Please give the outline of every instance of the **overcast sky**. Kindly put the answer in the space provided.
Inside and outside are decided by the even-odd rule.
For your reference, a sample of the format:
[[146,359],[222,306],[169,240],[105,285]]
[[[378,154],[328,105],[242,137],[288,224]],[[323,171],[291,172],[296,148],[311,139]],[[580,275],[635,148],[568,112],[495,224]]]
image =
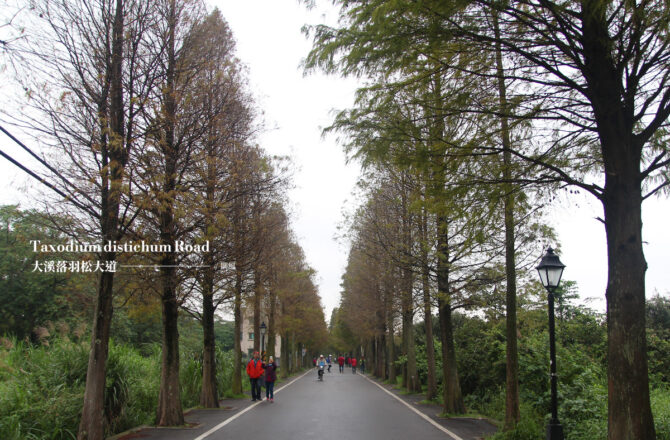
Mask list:
[[[303,24],[334,23],[337,17],[329,1],[319,1],[320,8],[309,11],[296,0],[210,0],[210,5],[218,7],[229,24],[237,41],[237,55],[248,67],[251,87],[265,116],[267,130],[258,141],[270,154],[290,154],[298,168],[294,180],[296,187],[290,194],[294,230],[311,266],[318,271],[317,280],[327,320],[339,301],[340,281],[346,263],[347,249],[335,241],[342,210],[351,211],[351,196],[359,171],[356,165],[345,166],[344,154],[333,137],[322,139],[320,130],[332,121],[332,110],[346,108],[352,104],[356,81],[314,74],[304,77],[300,65],[312,45],[301,32]],[[604,293],[606,282],[606,253],[604,227],[595,217],[602,217],[602,209],[590,196],[575,196],[567,203],[557,206],[553,219],[562,246],[560,258],[567,266],[563,278],[577,281],[582,299],[595,298],[591,305],[604,312]],[[669,203],[667,199],[646,201],[643,209],[645,254],[649,267],[647,274],[647,297],[658,291],[666,296],[670,288],[670,238],[668,232]],[[0,203],[14,203],[28,200],[21,188],[31,184],[0,157]],[[35,163],[0,133],[0,148],[28,163]]]

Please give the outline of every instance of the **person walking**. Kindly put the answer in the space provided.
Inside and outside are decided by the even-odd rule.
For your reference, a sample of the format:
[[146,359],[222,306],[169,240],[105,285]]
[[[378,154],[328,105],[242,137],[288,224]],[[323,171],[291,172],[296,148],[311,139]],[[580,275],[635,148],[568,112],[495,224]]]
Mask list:
[[362,374],[365,374],[365,357],[362,356],[360,360],[360,369]]
[[355,357],[352,357],[350,361],[351,362],[352,372],[354,375],[356,372],[357,361]]
[[273,357],[274,356],[270,356],[267,363],[262,364],[265,371],[265,380],[266,396],[266,400],[273,404],[273,398],[274,384],[276,380],[276,375],[277,365]]
[[342,373],[343,373],[345,360],[343,356],[341,354],[338,358],[339,372]]
[[262,400],[261,396],[260,383],[260,378],[263,374],[263,362],[259,358],[259,351],[254,351],[252,359],[249,362],[246,367],[246,371],[250,379],[252,397],[252,401]]

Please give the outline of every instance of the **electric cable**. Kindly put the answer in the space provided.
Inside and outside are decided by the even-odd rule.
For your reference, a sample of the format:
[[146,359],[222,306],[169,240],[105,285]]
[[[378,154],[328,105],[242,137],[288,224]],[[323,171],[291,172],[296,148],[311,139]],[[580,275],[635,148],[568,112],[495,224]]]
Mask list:
[[55,174],[67,184],[80,194],[95,206],[97,203],[89,196],[66,178],[60,174],[57,170],[36,154],[28,147],[13,135],[0,124],[0,130],[16,143],[20,146],[51,171]]
[[96,213],[90,208],[84,205],[73,197],[66,194],[62,191],[20,163],[4,152],[5,151],[0,150],[0,155],[24,171],[37,180],[41,183],[53,190],[67,200],[71,201],[76,206],[83,210],[87,212],[95,218],[100,216]]

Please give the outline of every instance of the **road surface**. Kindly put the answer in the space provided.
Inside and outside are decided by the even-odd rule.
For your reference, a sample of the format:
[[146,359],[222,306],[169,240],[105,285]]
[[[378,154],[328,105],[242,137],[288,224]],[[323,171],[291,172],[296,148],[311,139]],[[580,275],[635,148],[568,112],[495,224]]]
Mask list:
[[129,434],[121,435],[117,439],[213,440],[247,439],[251,438],[341,440],[347,439],[419,440],[472,440],[481,438],[483,432],[494,432],[495,428],[485,422],[471,419],[448,421],[438,419],[428,411],[409,400],[400,398],[386,388],[360,374],[352,374],[348,367],[341,375],[335,365],[331,373],[326,373],[323,382],[318,381],[315,369],[279,384],[276,389],[274,402],[226,401],[223,405],[230,405],[227,410],[194,410],[185,418],[193,426],[189,429],[169,428],[148,428]]

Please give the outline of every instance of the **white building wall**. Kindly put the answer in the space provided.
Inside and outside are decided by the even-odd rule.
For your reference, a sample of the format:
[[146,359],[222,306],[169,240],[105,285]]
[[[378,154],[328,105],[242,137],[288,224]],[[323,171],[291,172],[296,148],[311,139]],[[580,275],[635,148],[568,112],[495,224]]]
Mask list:
[[[241,351],[243,356],[249,358],[253,355],[254,339],[256,337],[260,338],[262,335],[254,335],[253,322],[253,309],[242,309],[242,317],[241,336]],[[275,340],[275,357],[278,361],[280,357],[281,351],[281,337],[277,333]],[[267,332],[265,338],[265,342],[266,352],[269,342]],[[259,343],[259,347],[261,347],[262,343]]]

